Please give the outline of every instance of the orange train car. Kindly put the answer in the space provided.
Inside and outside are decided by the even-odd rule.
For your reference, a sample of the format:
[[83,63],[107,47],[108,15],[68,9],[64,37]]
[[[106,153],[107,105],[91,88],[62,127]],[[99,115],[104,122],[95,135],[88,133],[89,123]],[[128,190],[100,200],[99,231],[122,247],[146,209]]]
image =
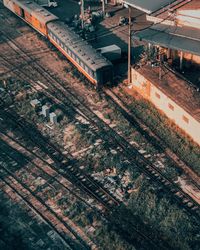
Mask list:
[[45,9],[39,6],[39,5],[32,1],[22,0],[3,0],[3,2],[4,6],[11,10],[14,13],[25,21],[44,36],[47,36],[47,23],[48,23],[59,18],[57,17]]
[[45,9],[34,2],[27,0],[3,0],[4,6],[10,10],[25,21],[41,34],[46,37],[66,56],[68,60],[72,62],[77,69],[92,83],[100,86],[113,81],[113,67],[112,63],[105,58],[78,35],[69,27],[58,19],[57,17]]

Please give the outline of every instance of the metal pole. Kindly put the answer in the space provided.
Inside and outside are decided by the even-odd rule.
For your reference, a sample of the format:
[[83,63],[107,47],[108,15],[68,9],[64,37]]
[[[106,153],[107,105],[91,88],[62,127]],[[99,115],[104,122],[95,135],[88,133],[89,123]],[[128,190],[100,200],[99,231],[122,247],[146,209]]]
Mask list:
[[84,0],[81,0],[81,26],[83,30],[84,28]]
[[128,30],[129,28],[128,37],[128,84],[132,83],[131,82],[131,8],[132,7],[128,6],[129,14],[129,21]]
[[102,0],[102,11],[104,17],[105,15],[105,0]]
[[162,80],[162,59],[160,47],[158,51],[159,55],[159,80]]
[[162,73],[161,62],[160,60],[159,71],[159,80],[162,80]]

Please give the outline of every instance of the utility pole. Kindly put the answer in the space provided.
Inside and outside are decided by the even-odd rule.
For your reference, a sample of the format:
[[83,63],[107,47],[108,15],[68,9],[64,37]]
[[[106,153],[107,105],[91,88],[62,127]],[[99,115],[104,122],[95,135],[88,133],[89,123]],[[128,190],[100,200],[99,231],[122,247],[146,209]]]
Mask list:
[[105,0],[101,0],[102,2],[102,11],[104,17],[105,15]]
[[131,8],[132,7],[128,6],[129,17],[128,30],[129,30],[128,35],[128,84],[132,83],[131,82],[131,39],[132,41],[131,36],[131,23],[132,25],[131,20]]

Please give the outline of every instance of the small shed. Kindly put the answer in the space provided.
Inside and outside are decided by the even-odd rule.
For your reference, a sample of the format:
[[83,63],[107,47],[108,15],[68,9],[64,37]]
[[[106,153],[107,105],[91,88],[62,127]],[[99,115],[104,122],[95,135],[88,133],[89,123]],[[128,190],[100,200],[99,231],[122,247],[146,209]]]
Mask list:
[[43,105],[42,108],[42,113],[41,111],[42,115],[43,115],[48,118],[49,116],[50,111],[50,107],[46,105]]

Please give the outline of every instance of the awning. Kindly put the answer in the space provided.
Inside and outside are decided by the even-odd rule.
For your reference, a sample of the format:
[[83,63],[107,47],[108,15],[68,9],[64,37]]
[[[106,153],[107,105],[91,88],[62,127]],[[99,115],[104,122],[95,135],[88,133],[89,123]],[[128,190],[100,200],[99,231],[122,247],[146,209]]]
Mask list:
[[148,14],[150,14],[161,9],[166,7],[167,6],[171,4],[178,3],[185,1],[186,0],[123,0],[124,3],[132,7],[142,11]]
[[200,55],[200,30],[191,28],[177,27],[165,25],[157,25],[155,24],[149,28],[145,29],[134,34],[133,34],[132,38],[135,39],[144,41],[152,44],[161,46],[167,48],[169,48],[186,52],[197,55]]

